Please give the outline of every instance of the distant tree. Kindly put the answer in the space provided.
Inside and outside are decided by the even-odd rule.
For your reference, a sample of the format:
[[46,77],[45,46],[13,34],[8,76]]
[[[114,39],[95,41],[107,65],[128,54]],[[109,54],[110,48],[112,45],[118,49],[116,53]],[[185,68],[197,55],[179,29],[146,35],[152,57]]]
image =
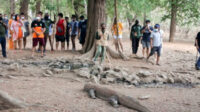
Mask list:
[[37,12],[41,11],[41,4],[42,0],[36,0],[36,6],[35,4],[36,10],[36,15],[37,13]]

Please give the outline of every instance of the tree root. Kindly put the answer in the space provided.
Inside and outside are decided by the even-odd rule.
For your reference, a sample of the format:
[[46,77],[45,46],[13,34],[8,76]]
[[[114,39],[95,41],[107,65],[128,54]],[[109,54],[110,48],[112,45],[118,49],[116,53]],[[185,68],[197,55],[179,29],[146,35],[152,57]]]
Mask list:
[[[0,91],[0,102],[2,102],[3,103],[3,107],[1,104],[0,109],[0,110],[3,109],[18,108],[24,108],[28,106],[26,103],[21,102],[21,101],[10,96],[6,93],[2,91]],[[4,107],[4,103],[6,105],[6,107]]]
[[[106,48],[106,57],[110,62],[110,59],[114,58],[115,59],[120,59],[126,60],[130,59],[121,52],[121,51],[118,53],[113,50],[108,46]],[[96,45],[94,45],[89,52],[86,53],[81,56],[80,59],[91,59],[95,56],[96,50]]]

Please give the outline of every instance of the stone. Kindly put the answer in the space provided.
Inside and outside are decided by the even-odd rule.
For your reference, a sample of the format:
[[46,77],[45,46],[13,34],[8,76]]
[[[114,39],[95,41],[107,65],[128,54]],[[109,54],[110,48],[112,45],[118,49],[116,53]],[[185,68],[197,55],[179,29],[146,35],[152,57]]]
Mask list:
[[144,77],[142,78],[148,77],[152,75],[149,71],[139,71],[139,73],[135,74],[139,77]]
[[113,83],[117,80],[116,79],[111,77],[108,77],[106,78],[107,82],[112,83]]
[[167,80],[168,83],[173,84],[175,83],[174,79],[171,77],[170,76]]
[[144,95],[146,96],[141,96],[137,98],[140,100],[146,100],[150,98],[152,96],[150,95]]
[[99,84],[99,80],[98,77],[97,77],[93,75],[91,77],[92,82],[97,83],[95,84]]
[[82,68],[78,70],[74,70],[75,73],[80,77],[86,78],[89,79],[91,78],[90,71],[88,68]]
[[44,73],[43,72],[42,77],[50,77],[51,75]]
[[46,74],[53,75],[53,72],[50,70],[46,70]]

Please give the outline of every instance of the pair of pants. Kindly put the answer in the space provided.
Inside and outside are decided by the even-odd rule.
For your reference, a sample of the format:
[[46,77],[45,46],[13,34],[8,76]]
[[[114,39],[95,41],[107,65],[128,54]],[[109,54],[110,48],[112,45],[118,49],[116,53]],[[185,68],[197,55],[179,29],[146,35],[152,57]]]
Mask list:
[[94,61],[96,61],[97,60],[100,55],[101,57],[101,64],[104,60],[106,51],[106,47],[104,46],[98,45],[97,47],[95,56]]
[[3,57],[7,57],[6,52],[6,38],[4,37],[0,37],[0,42],[2,49],[2,53]]
[[133,37],[132,40],[132,50],[133,54],[137,54],[138,49],[139,45],[139,42],[140,38]]
[[[200,58],[199,56],[197,63],[196,62],[196,67],[200,68]],[[198,51],[200,54],[200,49]]]

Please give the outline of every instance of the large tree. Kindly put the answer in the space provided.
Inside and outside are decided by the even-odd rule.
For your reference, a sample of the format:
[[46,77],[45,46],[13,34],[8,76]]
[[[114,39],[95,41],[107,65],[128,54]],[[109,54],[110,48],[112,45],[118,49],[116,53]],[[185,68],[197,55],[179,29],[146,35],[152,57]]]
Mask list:
[[105,9],[105,4],[106,0],[88,0],[88,16],[87,31],[86,40],[85,44],[83,48],[83,53],[85,53],[91,50],[92,46],[93,47],[95,43],[95,34],[97,30],[100,26],[100,24],[104,22],[105,24],[106,20]]
[[27,18],[28,16],[28,12],[29,4],[30,0],[20,0],[20,13],[24,13]]
[[36,9],[36,15],[40,10],[41,12],[41,1],[43,0],[36,0],[36,7],[35,5]]
[[[106,5],[106,0],[88,0],[88,19],[87,28],[86,41],[82,50],[83,53],[86,53],[80,58],[89,58],[89,59],[93,58],[96,51],[96,45],[95,36],[97,31],[100,26],[101,23],[106,23],[106,11],[105,13]],[[110,57],[115,58],[128,59],[127,57],[120,52],[118,53],[114,51],[108,46],[106,46],[106,55],[108,59]],[[114,3],[113,6],[114,8]]]
[[15,13],[15,0],[10,0],[10,11],[11,15],[13,13]]

